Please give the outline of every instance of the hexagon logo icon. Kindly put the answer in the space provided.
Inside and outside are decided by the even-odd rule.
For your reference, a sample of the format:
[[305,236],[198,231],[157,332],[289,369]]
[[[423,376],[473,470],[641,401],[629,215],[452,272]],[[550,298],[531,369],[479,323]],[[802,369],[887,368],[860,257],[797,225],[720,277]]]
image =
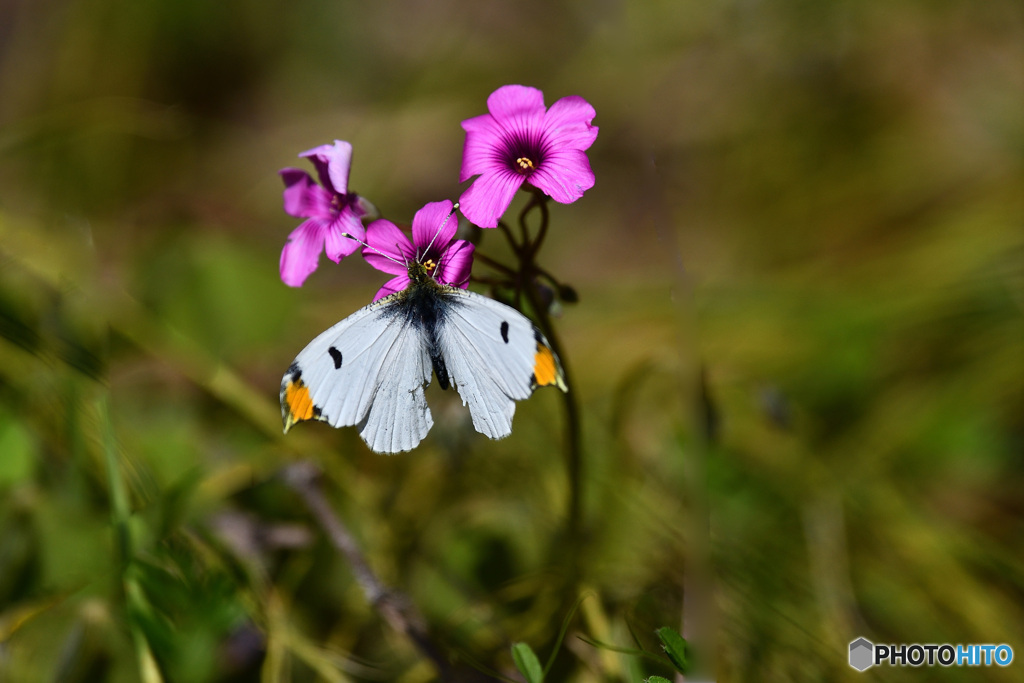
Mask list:
[[849,648],[849,662],[850,666],[862,672],[873,665],[873,643],[861,637],[850,643]]

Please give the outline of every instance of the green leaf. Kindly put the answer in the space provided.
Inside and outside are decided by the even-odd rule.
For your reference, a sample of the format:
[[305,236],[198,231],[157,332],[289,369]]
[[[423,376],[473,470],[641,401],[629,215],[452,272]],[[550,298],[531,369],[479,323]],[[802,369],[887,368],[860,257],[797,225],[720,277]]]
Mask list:
[[688,668],[687,643],[678,632],[668,626],[657,629],[656,633],[661,641],[665,651],[672,663],[680,673],[685,673]]
[[544,675],[538,658],[528,644],[521,642],[512,645],[512,653],[515,664],[517,668],[524,676],[528,683],[542,683]]
[[660,676],[654,675],[646,679],[645,678],[645,683],[671,683],[669,680]]
[[0,414],[0,486],[18,484],[30,478],[34,468],[36,446],[31,434],[23,427],[5,414]]

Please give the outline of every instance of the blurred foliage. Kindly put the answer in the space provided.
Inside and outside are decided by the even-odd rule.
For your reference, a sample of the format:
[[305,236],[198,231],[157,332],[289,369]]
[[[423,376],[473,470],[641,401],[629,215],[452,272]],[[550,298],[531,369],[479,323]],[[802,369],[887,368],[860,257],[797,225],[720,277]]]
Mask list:
[[[965,2],[453,2],[17,0],[0,4],[0,681],[426,681],[436,676],[432,663],[366,602],[346,565],[278,474],[288,462],[311,459],[325,471],[334,510],[352,529],[381,579],[413,600],[449,661],[514,678],[516,641],[547,662],[574,600],[587,593],[545,680],[636,681],[673,672],[627,651],[661,652],[656,629],[670,624],[709,635],[719,680],[810,681],[857,680],[845,657],[849,641],[1007,643],[1024,654],[1024,347],[1024,8],[1015,1]],[[353,431],[306,424],[282,438],[276,400],[281,372],[310,338],[368,301],[382,280],[362,263],[324,264],[300,291],[277,280],[278,253],[295,221],[281,212],[278,168],[297,164],[296,153],[340,137],[355,145],[351,187],[401,222],[426,201],[457,197],[463,119],[482,113],[491,90],[515,81],[541,87],[548,101],[578,93],[594,104],[601,133],[590,155],[599,184],[572,207],[552,206],[552,231],[540,260],[579,296],[558,321],[582,407],[586,462],[582,538],[562,537],[567,497],[559,397],[545,390],[518,406],[513,436],[497,443],[475,434],[457,397],[429,391],[437,425],[418,451],[390,458],[369,453]],[[686,622],[686,567],[698,558],[703,504],[709,509],[715,623]],[[1007,669],[929,669],[931,680],[1015,680],[1016,664]],[[879,667],[878,680],[916,680],[924,672]],[[479,249],[501,258],[501,241],[485,234]]]

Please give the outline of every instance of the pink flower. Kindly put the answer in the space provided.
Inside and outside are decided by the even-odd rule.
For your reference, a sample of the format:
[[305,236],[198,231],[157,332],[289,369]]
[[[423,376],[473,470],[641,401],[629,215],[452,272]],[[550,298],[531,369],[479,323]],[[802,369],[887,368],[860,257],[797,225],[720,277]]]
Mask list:
[[[290,235],[281,255],[280,264],[281,279],[289,286],[298,287],[317,268],[320,252],[325,250],[328,257],[336,263],[357,250],[366,235],[361,219],[367,212],[367,207],[358,195],[348,192],[347,188],[352,152],[352,144],[337,139],[333,145],[322,145],[298,155],[311,159],[321,181],[319,186],[306,171],[294,168],[285,168],[279,172],[284,182],[284,210],[290,215],[306,219]],[[351,234],[355,239],[345,238],[344,233]]]
[[461,209],[468,220],[481,227],[495,227],[510,204],[515,193],[525,181],[561,203],[572,203],[596,182],[585,152],[596,139],[598,128],[590,124],[596,113],[593,107],[579,96],[563,97],[546,110],[542,92],[534,88],[517,85],[506,85],[492,93],[487,102],[489,113],[462,121],[466,136],[460,181],[480,175],[460,198]]
[[415,215],[412,224],[412,241],[397,227],[389,221],[382,219],[373,222],[366,229],[367,246],[363,248],[363,255],[367,262],[376,269],[396,276],[385,284],[376,294],[375,301],[394,293],[406,289],[410,283],[407,264],[415,261],[425,265],[428,271],[437,282],[465,289],[468,285],[474,246],[465,240],[452,241],[457,229],[457,219],[453,214],[453,206],[450,200],[425,204]]

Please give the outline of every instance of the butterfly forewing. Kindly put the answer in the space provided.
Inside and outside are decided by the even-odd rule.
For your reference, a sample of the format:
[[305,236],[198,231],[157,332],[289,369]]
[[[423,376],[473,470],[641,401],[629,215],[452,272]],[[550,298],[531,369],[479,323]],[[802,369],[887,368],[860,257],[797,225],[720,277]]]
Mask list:
[[424,396],[424,386],[430,380],[431,366],[421,328],[407,323],[401,295],[393,295],[363,308],[318,336],[298,355],[282,381],[281,400],[286,430],[294,423],[310,419],[324,420],[335,427],[359,425],[364,440],[376,452],[396,452],[413,448],[422,440],[433,423]]

